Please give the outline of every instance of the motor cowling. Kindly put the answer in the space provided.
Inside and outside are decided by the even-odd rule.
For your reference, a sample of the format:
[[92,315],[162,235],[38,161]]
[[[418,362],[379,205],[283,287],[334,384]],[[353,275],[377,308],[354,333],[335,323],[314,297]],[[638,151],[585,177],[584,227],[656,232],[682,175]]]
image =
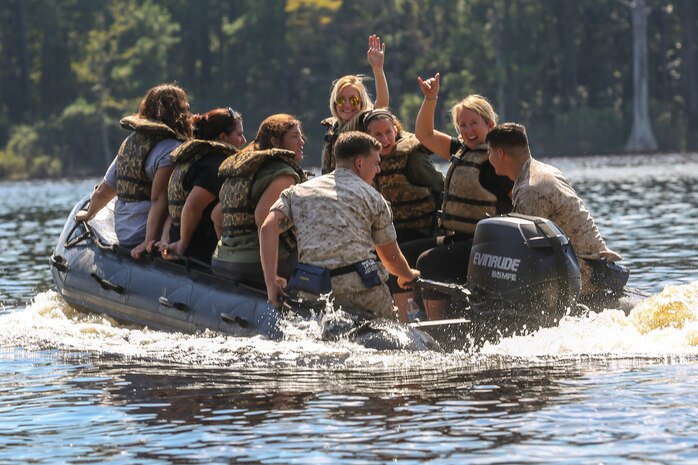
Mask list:
[[513,214],[480,220],[477,225],[468,265],[467,286],[471,292],[471,308],[475,317],[495,317],[499,321],[505,318],[512,323],[512,330],[519,324],[531,329],[555,324],[575,302],[581,288],[581,276],[576,256],[571,243],[561,230],[552,221],[541,218]]

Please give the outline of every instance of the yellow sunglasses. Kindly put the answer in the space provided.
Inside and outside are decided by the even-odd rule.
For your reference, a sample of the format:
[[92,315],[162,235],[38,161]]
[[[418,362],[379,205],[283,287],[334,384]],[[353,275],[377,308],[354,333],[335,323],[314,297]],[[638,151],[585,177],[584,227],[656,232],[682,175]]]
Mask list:
[[[349,97],[348,101],[351,106],[355,108],[359,107],[361,103],[361,99],[357,96],[352,96],[350,97]],[[335,102],[338,106],[342,106],[343,105],[347,102],[347,98],[343,96],[340,96],[336,98]]]

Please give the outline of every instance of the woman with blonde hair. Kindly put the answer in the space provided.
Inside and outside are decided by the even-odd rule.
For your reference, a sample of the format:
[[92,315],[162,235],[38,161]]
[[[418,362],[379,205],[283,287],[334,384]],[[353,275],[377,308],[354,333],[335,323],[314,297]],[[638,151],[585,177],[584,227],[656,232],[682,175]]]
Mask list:
[[323,120],[321,124],[327,127],[323,148],[321,168],[323,174],[333,171],[335,167],[335,161],[333,152],[334,144],[339,134],[346,131],[359,130],[364,131],[363,118],[366,113],[374,108],[383,108],[389,106],[389,93],[387,81],[384,71],[385,43],[381,44],[380,37],[373,35],[369,37],[369,48],[367,52],[367,60],[373,71],[376,87],[376,101],[372,103],[364,82],[366,76],[358,75],[346,75],[334,81],[329,100],[329,108],[332,116]]
[[[439,224],[447,233],[435,239],[434,247],[422,253],[417,260],[417,267],[425,278],[446,282],[461,284],[465,283],[473,235],[478,221],[489,216],[508,213],[512,210],[511,193],[513,182],[506,177],[497,175],[489,161],[485,138],[497,122],[497,115],[489,101],[478,94],[470,94],[451,108],[452,121],[459,136],[454,137],[434,129],[434,117],[441,78],[438,73],[433,77],[426,80],[417,79],[425,98],[417,116],[415,134],[423,145],[450,162],[444,185],[443,199],[439,216]],[[426,307],[429,318],[437,318],[442,315],[444,308],[443,303]],[[425,248],[423,244],[405,246],[406,251],[412,246]]]

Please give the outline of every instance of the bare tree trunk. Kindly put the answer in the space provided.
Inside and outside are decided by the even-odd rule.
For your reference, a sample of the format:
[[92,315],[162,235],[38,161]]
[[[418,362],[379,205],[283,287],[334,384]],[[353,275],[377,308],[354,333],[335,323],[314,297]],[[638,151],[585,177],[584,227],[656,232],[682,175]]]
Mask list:
[[683,81],[687,136],[687,149],[693,151],[698,150],[698,87],[695,55],[696,51],[694,30],[696,17],[695,15],[694,0],[681,0],[679,13],[681,29],[682,81]]
[[657,150],[657,143],[651,127],[649,112],[648,79],[647,25],[647,17],[645,0],[634,0],[631,5],[633,37],[633,123],[631,133],[625,147],[627,152],[649,152]]

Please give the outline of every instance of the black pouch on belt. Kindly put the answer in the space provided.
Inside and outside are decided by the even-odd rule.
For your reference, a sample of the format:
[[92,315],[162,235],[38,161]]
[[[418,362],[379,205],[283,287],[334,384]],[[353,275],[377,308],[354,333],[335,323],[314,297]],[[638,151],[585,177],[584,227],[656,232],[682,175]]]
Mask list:
[[361,277],[365,288],[371,288],[377,286],[381,284],[381,280],[378,271],[378,267],[376,261],[372,259],[368,259],[361,262],[356,263],[355,266],[357,272]]
[[288,289],[291,291],[303,291],[310,294],[319,295],[328,293],[332,290],[330,270],[326,268],[306,264],[298,263],[288,283]]

